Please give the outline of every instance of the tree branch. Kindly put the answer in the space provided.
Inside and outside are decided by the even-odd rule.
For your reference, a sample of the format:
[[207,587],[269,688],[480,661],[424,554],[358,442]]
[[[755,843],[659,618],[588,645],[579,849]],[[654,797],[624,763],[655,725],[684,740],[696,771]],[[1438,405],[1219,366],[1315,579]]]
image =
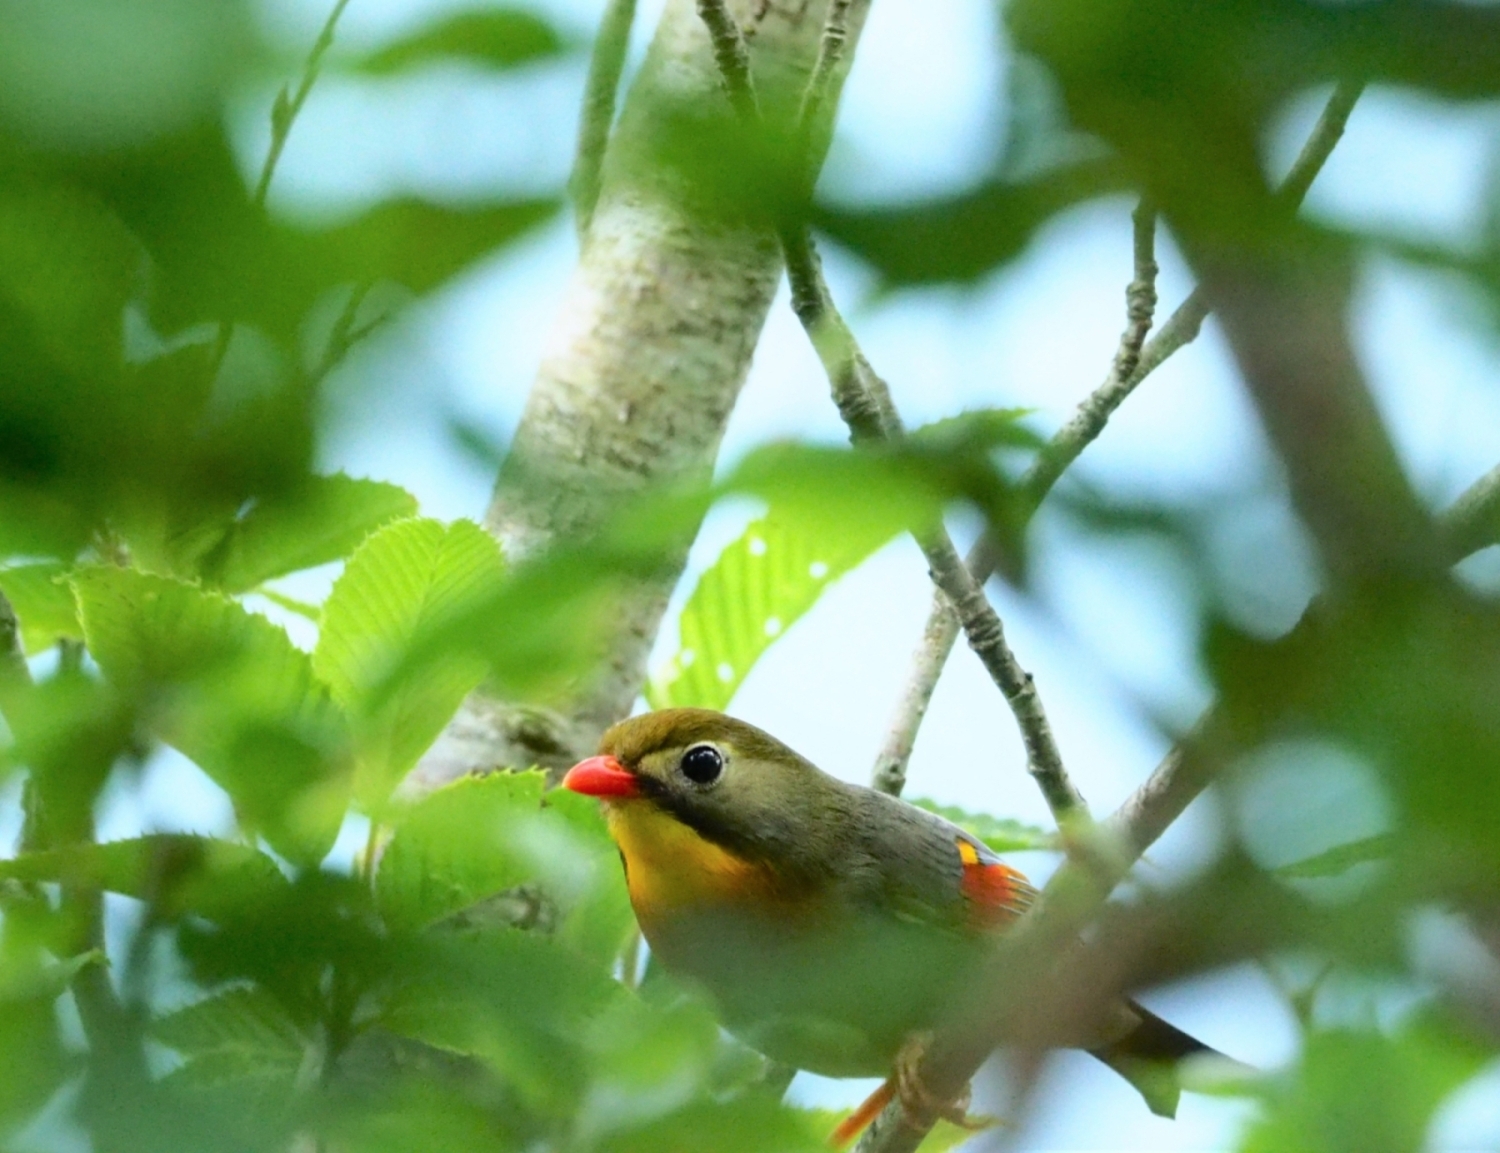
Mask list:
[[[1195,340],[1210,311],[1207,295],[1201,287],[1195,288],[1143,348],[1137,343],[1133,364],[1129,348],[1136,325],[1128,324],[1107,379],[1079,405],[1078,409],[1044,448],[1019,484],[1024,497],[1022,529],[1063,474],[1103,430],[1111,416],[1140,383],[1178,350]],[[897,794],[904,786],[907,768],[921,724],[960,628],[943,596],[935,595],[911,671],[888,736],[876,760],[872,776],[877,787]],[[1363,87],[1363,83],[1350,81],[1337,85],[1319,119],[1276,195],[1289,213],[1296,211],[1343,133]],[[993,575],[1002,559],[995,540],[985,533],[971,550],[966,563],[981,586]],[[1135,277],[1127,291],[1128,307],[1142,280],[1140,207],[1135,219]]]
[[1500,465],[1497,465],[1466,490],[1448,510],[1439,517],[1439,524],[1449,555],[1457,559],[1500,542]]
[[636,0],[609,0],[602,18],[593,48],[587,77],[574,164],[568,184],[574,203],[579,240],[586,238],[599,195],[604,157],[614,117],[617,95],[626,57],[636,9]]
[[[1016,718],[1027,752],[1029,768],[1061,827],[1087,818],[1087,806],[1068,776],[1031,674],[1024,670],[1007,643],[1001,621],[964,564],[947,533],[940,525],[916,538],[927,559],[933,581],[953,605],[971,645],[1001,691]],[[794,308],[828,375],[834,401],[855,443],[890,441],[903,433],[886,383],[876,374],[831,298],[809,230],[803,222],[782,220],[779,231]],[[724,84],[734,107],[751,128],[760,128],[758,106],[749,74],[738,67],[745,41],[722,0],[696,0],[713,40]],[[825,58],[840,51],[843,38],[838,32],[823,37],[820,60],[813,70],[814,81],[825,69]],[[845,18],[847,5],[830,11],[830,23]],[[815,96],[803,99],[801,110],[818,106]]]
[[[1212,778],[1212,755],[1206,751],[1216,744],[1218,713],[1211,709],[1188,739],[1178,745],[1103,827],[1114,835],[1119,852],[1110,862],[1112,874],[1101,872],[1096,861],[1087,869],[1072,860],[1064,863],[1047,887],[1043,899],[1020,922],[1008,942],[1022,958],[1070,940],[1149,845],[1184,811]],[[1484,545],[1493,540],[1500,523],[1500,469],[1499,465],[1462,495],[1440,522],[1450,562],[1467,545]],[[923,1084],[939,1099],[953,1098],[964,1088],[997,1040],[959,1029],[941,1036],[921,1063]],[[1340,85],[1286,183],[1283,197],[1295,206],[1337,140],[1359,93],[1359,84]],[[888,1107],[860,1143],[858,1153],[914,1153],[932,1125],[931,1119],[909,1117],[898,1100]],[[1015,995],[1008,989],[983,999],[975,1018],[994,1023],[994,1009],[1005,1010],[1004,997]],[[1257,334],[1270,340],[1272,329],[1263,325]],[[1283,323],[1291,320],[1284,308],[1278,314]],[[1277,359],[1274,366],[1286,369],[1285,360]]]
[[[722,171],[724,158],[709,149],[735,133],[736,112],[724,102],[714,44],[692,0],[669,0],[643,67],[632,83],[605,152],[589,233],[485,519],[513,561],[538,553],[560,540],[586,537],[609,522],[644,489],[708,476],[778,283],[783,259],[764,205],[732,202],[708,181]],[[593,750],[603,729],[629,712],[644,682],[647,656],[691,543],[685,538],[652,578],[635,584],[601,628],[596,676],[547,706],[474,693],[418,767],[415,787],[433,785],[481,767],[536,764],[561,769]],[[826,0],[813,0],[802,10],[796,4],[770,7],[745,53],[767,114],[792,115],[819,54]],[[858,36],[864,8],[849,10],[849,44]],[[830,84],[830,101],[847,69],[848,49]]]

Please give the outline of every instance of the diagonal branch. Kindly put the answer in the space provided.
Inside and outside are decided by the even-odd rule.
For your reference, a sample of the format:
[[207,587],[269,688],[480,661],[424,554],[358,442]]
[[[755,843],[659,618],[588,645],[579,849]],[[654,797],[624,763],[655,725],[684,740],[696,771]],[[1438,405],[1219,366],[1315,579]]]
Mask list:
[[[1054,943],[1068,940],[1102,904],[1115,884],[1213,779],[1215,767],[1226,752],[1227,738],[1218,709],[1209,709],[1189,736],[1175,746],[1151,775],[1102,825],[1116,850],[1102,873],[1096,859],[1084,866],[1075,861],[1065,862],[1048,884],[1043,899],[1023,917],[1007,940],[1006,962],[1031,959],[1031,966],[1010,965],[1006,982],[981,983],[977,1004],[966,1008],[965,1021],[996,1022],[1025,995],[1028,980],[1047,981],[1047,968],[1035,959]],[[1469,487],[1438,520],[1448,537],[1444,560],[1454,564],[1478,549],[1500,543],[1500,468],[1500,464]],[[935,1098],[957,1096],[1001,1038],[971,1033],[960,1037],[942,1033],[921,1062],[920,1079]],[[867,1132],[855,1153],[914,1153],[930,1128],[931,1121],[907,1116],[898,1099],[887,1108]]]
[[[1196,287],[1144,347],[1138,345],[1133,364],[1128,351],[1135,324],[1128,325],[1107,380],[1083,401],[1073,415],[1045,447],[1020,483],[1025,499],[1021,512],[1024,526],[1065,471],[1102,432],[1112,414],[1146,377],[1184,346],[1195,340],[1210,309],[1204,290]],[[876,761],[873,775],[876,786],[894,794],[901,792],[918,731],[958,633],[959,624],[942,595],[935,595],[910,675],[886,741]],[[1364,84],[1350,81],[1338,85],[1276,195],[1287,211],[1295,213],[1344,131]],[[995,541],[987,534],[978,541],[966,559],[970,570],[981,585],[995,572],[1002,557]],[[1142,282],[1140,220],[1136,220],[1136,276],[1127,292],[1127,301]]]
[[[1024,670],[1006,641],[1003,625],[940,524],[916,538],[927,559],[933,581],[952,604],[971,645],[1007,701],[1017,721],[1027,752],[1028,766],[1061,827],[1088,818],[1084,800],[1068,776],[1031,674]],[[886,383],[876,374],[831,298],[809,231],[804,223],[782,220],[778,232],[786,262],[793,306],[828,375],[834,400],[855,443],[887,441],[903,435]],[[748,70],[738,66],[745,56],[744,38],[722,0],[696,0],[712,40],[730,102],[749,125],[760,126],[758,106]],[[833,71],[843,37],[826,31],[812,79]],[[829,23],[846,18],[847,4],[830,3]],[[803,111],[818,104],[816,98],[804,98]]]

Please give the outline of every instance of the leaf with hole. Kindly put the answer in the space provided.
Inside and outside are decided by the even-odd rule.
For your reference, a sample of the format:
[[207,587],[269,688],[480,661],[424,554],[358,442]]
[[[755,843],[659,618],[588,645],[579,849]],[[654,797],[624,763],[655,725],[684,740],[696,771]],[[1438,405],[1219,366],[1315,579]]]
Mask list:
[[689,706],[724,710],[760,656],[815,604],[830,584],[867,558],[888,539],[887,533],[850,531],[840,536],[809,530],[795,515],[773,511],[752,523],[700,577],[679,618],[679,649],[647,688],[647,699],[653,708]]

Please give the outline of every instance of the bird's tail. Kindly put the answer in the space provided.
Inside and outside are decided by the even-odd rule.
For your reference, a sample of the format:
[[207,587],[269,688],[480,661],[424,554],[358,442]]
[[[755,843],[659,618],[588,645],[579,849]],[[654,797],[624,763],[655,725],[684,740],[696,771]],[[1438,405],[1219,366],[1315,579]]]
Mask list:
[[1170,1118],[1175,1117],[1182,1087],[1178,1073],[1178,1065],[1187,1058],[1206,1054],[1232,1061],[1221,1053],[1152,1013],[1134,1001],[1129,1001],[1129,1008],[1138,1018],[1138,1023],[1119,1039],[1088,1051],[1129,1081],[1140,1093],[1153,1113]]

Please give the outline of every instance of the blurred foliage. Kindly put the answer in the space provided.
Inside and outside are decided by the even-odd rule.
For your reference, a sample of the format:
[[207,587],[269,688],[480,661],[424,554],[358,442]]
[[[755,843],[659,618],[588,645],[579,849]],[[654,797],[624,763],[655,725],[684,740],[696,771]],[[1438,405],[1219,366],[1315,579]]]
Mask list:
[[1057,836],[1042,829],[1010,818],[999,818],[986,814],[972,812],[959,806],[943,805],[923,798],[909,798],[912,804],[941,816],[982,841],[997,853],[1052,849],[1058,848]]
[[457,59],[501,67],[510,67],[559,55],[568,46],[555,28],[537,15],[522,9],[488,8],[480,11],[460,12],[401,41],[391,44],[364,57],[357,65],[363,70],[378,74],[398,73],[415,65],[439,58]]
[[[680,650],[650,690],[652,703],[725,706],[761,657],[835,581],[902,531],[931,529],[958,502],[1005,535],[1015,522],[1014,463],[1039,445],[1013,410],[962,414],[883,448],[761,447],[711,487],[647,493],[595,539],[573,540],[512,566],[478,525],[427,520],[398,487],[315,470],[323,380],[373,324],[373,286],[426,293],[555,214],[561,197],[459,205],[389,198],[336,222],[289,220],[255,190],[275,165],[239,154],[231,112],[239,95],[287,78],[241,0],[30,0],[9,7],[0,57],[0,580],[37,680],[0,675],[15,852],[0,867],[0,1146],[123,1153],[163,1149],[813,1151],[831,1127],[827,1116],[778,1104],[759,1084],[762,1062],[719,1032],[706,1003],[664,982],[637,983],[632,920],[614,850],[596,807],[519,764],[412,799],[397,786],[476,684],[542,703],[590,671],[597,630],[637,579],[666,565],[714,499],[750,496],[767,508],[700,578],[679,619]],[[1204,664],[1223,702],[1203,741],[1227,772],[1253,776],[1256,750],[1308,733],[1346,749],[1390,800],[1391,828],[1373,837],[1328,818],[1325,843],[1263,869],[1237,854],[1171,896],[1177,931],[1154,958],[1159,977],[1287,954],[1417,993],[1391,1029],[1332,1019],[1313,986],[1299,1006],[1307,1036],[1294,1065],[1239,1087],[1258,1101],[1245,1150],[1418,1149],[1437,1107],[1500,1051],[1496,1012],[1500,731],[1494,723],[1500,623],[1492,601],[1438,580],[1322,601],[1279,641],[1221,615],[1201,526],[1231,513],[1210,507],[1189,532],[1179,511],[1100,498],[1090,529],[1173,540],[1205,588]],[[1458,100],[1491,98],[1500,84],[1500,17],[1488,6],[1390,0],[1334,5],[1291,0],[1014,0],[1006,134],[988,179],[930,204],[811,209],[813,221],[897,284],[973,281],[1014,258],[1052,217],[1083,200],[1148,186],[1188,224],[1249,243],[1383,245],[1457,271],[1496,301],[1495,236],[1478,255],[1273,226],[1260,143],[1288,99],[1351,74]],[[489,6],[453,14],[365,54],[332,54],[317,67],[396,78],[438,61],[501,69],[559,58],[575,45],[530,11]],[[95,809],[137,787],[164,745],[183,754],[233,802],[234,824],[211,837],[153,830],[97,844]],[[772,146],[725,147],[722,124],[688,108],[637,158],[704,179],[699,196],[797,206]],[[1466,984],[1420,972],[1401,928],[1435,905],[1453,913],[1475,958]],[[1003,851],[1052,847],[1048,833],[1005,819],[920,801]],[[342,572],[323,605],[300,605],[273,582],[333,562]],[[311,652],[254,607],[263,597],[314,620]],[[311,64],[274,105],[273,142],[296,128],[293,93],[317,76]],[[1267,835],[1284,838],[1305,795],[1287,795]],[[1483,532],[1457,533],[1466,549],[1494,542],[1492,509]],[[932,1153],[963,1138],[949,1126],[930,1139]]]

